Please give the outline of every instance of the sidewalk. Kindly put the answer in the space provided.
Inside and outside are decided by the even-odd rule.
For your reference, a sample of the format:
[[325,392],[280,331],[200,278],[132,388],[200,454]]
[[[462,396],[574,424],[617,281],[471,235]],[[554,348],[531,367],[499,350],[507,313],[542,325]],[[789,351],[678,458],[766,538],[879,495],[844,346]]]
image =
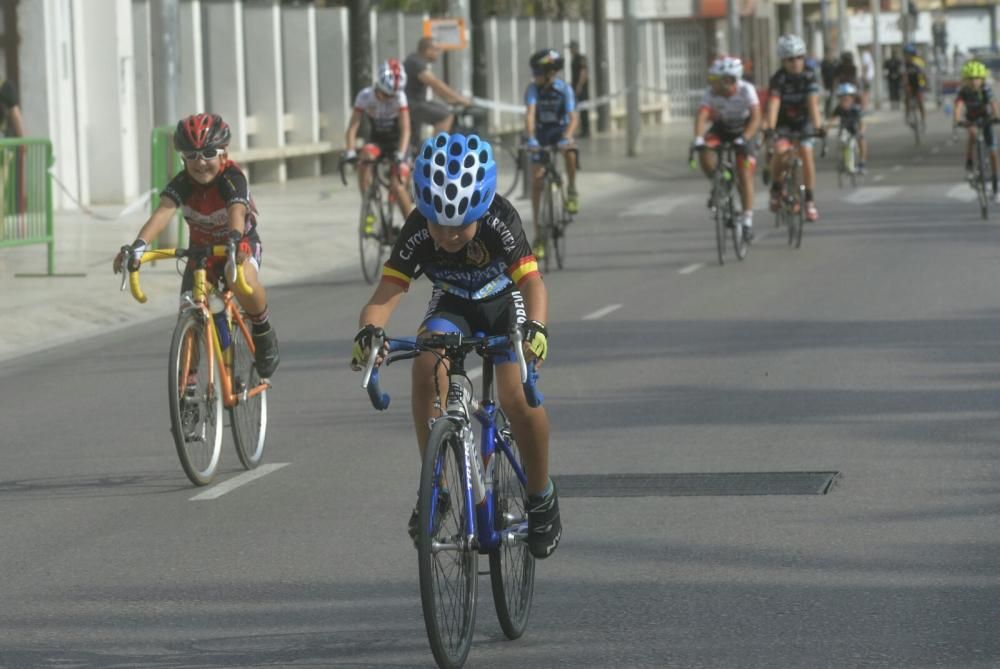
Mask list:
[[[0,333],[0,362],[171,314],[177,309],[180,278],[174,261],[162,261],[142,269],[142,285],[149,302],[137,304],[127,290],[119,293],[120,277],[112,274],[111,262],[119,246],[130,243],[148,215],[148,208],[112,221],[99,220],[78,212],[57,212],[55,219],[56,251],[55,266],[57,274],[80,274],[84,276],[19,277],[15,274],[40,274],[45,272],[45,247],[41,245],[0,250],[0,309],[6,315]],[[286,183],[251,183],[251,192],[260,211],[259,228],[263,245],[262,280],[267,287],[291,284],[337,269],[359,266],[356,233],[359,198],[355,182],[344,188],[336,174],[317,178],[291,180]],[[628,160],[623,132],[598,136],[579,142],[583,169],[577,177],[584,218],[588,198],[629,189],[639,179],[649,179],[649,162],[669,161],[678,165],[684,160],[692,122],[685,119],[642,129],[642,158]],[[91,207],[103,216],[117,216],[125,205]],[[515,200],[525,220],[530,219],[530,203]],[[303,256],[303,244],[324,251]],[[501,181],[512,167],[501,163]]]

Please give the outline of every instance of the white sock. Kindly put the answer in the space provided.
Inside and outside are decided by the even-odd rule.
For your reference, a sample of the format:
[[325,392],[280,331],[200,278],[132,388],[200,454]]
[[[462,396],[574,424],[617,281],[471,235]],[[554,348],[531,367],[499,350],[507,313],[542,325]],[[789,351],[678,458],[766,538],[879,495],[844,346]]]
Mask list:
[[743,212],[742,217],[742,225],[748,228],[752,227],[753,221],[753,211],[746,211],[748,212]]

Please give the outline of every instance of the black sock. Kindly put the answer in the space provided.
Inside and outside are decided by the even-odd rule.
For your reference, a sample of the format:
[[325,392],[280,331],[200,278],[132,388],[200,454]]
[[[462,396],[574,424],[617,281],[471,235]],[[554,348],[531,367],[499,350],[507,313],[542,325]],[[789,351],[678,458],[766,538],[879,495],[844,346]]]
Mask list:
[[966,160],[965,167],[966,171],[972,171],[973,169],[973,161],[971,160]]
[[813,192],[809,189],[805,189],[805,200],[808,201],[812,201],[813,199]]
[[996,195],[998,188],[998,177],[995,173],[992,177],[992,188],[994,195]]

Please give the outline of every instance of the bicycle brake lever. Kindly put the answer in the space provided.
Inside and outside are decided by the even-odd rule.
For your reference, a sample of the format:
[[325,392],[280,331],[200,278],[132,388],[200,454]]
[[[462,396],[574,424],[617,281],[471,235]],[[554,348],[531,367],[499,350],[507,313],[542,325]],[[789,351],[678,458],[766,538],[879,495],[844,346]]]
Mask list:
[[370,353],[366,366],[362,384],[362,389],[367,389],[375,367],[375,363],[384,343],[384,338],[380,337],[373,337],[372,339]]

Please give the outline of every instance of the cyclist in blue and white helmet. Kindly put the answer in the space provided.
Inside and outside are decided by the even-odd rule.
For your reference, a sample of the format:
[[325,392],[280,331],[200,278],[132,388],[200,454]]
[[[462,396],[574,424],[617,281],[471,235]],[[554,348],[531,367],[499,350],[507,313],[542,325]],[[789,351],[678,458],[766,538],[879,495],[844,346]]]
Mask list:
[[[424,273],[433,284],[432,297],[417,335],[435,333],[506,335],[516,328],[523,332],[525,357],[539,365],[547,356],[547,293],[516,208],[497,192],[497,167],[490,144],[478,136],[441,133],[425,141],[416,158],[413,175],[416,209],[409,215],[385,265],[379,285],[361,313],[351,359],[352,368],[361,369],[412,279]],[[545,409],[529,407],[521,385],[520,370],[513,352],[493,356],[499,397],[527,466],[528,547],[534,558],[547,558],[559,543],[561,532],[557,495],[548,471],[549,426]],[[425,351],[414,362],[412,370],[412,411],[418,446],[423,450],[430,434],[429,421],[441,414],[435,407],[438,389],[448,387],[436,355]],[[416,542],[418,531],[416,509],[409,522],[410,535]],[[438,498],[444,514],[453,506],[450,498]]]
[[[830,111],[828,123],[835,118],[839,119],[840,126],[842,133],[848,133],[856,138],[859,152],[855,159],[858,173],[864,174],[867,157],[868,146],[864,136],[864,127],[863,114],[860,102],[858,87],[854,83],[846,82],[839,85],[835,92],[839,103]],[[841,133],[841,142],[845,142],[845,137]]]

